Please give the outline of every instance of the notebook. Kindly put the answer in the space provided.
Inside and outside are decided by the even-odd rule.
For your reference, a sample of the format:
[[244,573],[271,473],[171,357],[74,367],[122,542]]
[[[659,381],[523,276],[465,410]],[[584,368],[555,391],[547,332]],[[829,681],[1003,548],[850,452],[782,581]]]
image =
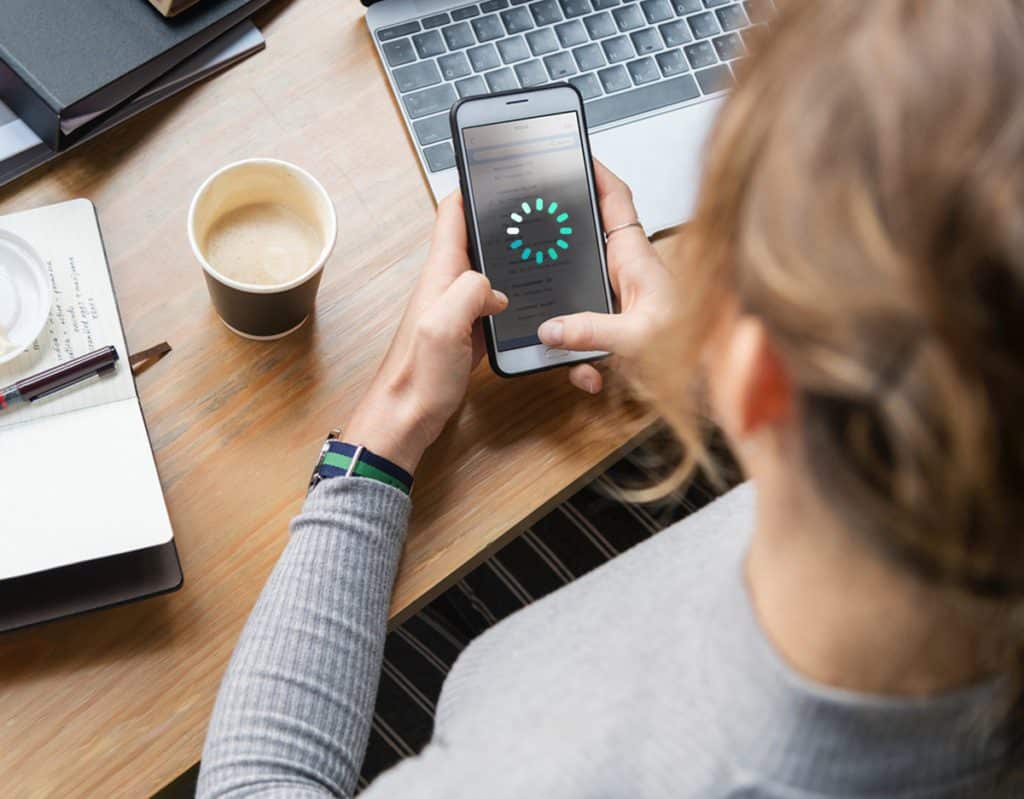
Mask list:
[[226,69],[265,47],[264,37],[251,21],[246,20],[201,49],[103,119],[102,123],[90,129],[89,133],[60,153],[52,151],[24,121],[0,100],[0,186],[96,137],[150,107],[159,103],[199,81]]
[[[121,583],[98,586],[99,598],[65,599],[62,612],[71,612],[155,592],[152,576],[138,572],[139,585],[131,586],[132,569],[143,569],[144,558],[131,566],[131,552],[165,559],[157,591],[175,587],[182,582],[170,523],[134,379],[95,210],[89,200],[79,199],[0,217],[0,227],[21,236],[38,250],[48,268],[55,298],[46,327],[29,351],[0,368],[0,384],[4,385],[106,345],[115,346],[121,359],[112,374],[94,379],[28,405],[19,405],[0,413],[0,490],[3,524],[0,534],[0,630],[11,626],[3,617],[9,610],[10,580],[45,595],[46,576],[77,574],[86,585],[90,566],[106,570]],[[44,620],[22,608],[22,621]],[[122,567],[111,571],[119,557]]]
[[148,3],[132,0],[3,0],[0,16],[0,97],[52,150],[61,150],[89,132],[103,117],[205,45],[252,14],[269,0],[209,0],[171,19],[165,19]]

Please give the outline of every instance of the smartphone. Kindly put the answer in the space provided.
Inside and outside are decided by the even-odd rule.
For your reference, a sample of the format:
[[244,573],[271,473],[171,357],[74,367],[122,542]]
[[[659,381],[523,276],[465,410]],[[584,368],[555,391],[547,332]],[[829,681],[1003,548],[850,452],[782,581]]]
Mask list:
[[509,297],[509,307],[499,315],[482,320],[491,368],[500,376],[510,377],[604,357],[607,352],[575,352],[543,346],[536,333],[541,323],[550,318],[583,311],[612,312],[613,304],[582,99],[576,88],[566,84],[461,99],[450,111],[454,147],[463,197],[473,266]]

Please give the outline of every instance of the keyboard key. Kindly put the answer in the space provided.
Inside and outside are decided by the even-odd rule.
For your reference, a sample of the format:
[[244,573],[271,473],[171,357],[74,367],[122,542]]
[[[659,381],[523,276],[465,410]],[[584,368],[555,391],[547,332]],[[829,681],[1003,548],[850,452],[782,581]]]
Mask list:
[[656,29],[650,28],[646,28],[629,34],[638,55],[646,55],[657,51],[663,49],[662,41]]
[[486,73],[484,77],[491,92],[505,91],[517,89],[519,86],[514,73],[511,68],[505,67],[498,70]]
[[747,19],[745,13],[740,5],[734,5],[718,9],[716,14],[723,31],[728,31],[737,30],[747,25]]
[[465,54],[461,52],[456,52],[438,58],[438,63],[441,73],[445,80],[452,80],[466,76],[471,74],[471,68]]
[[719,57],[723,61],[727,61],[740,57],[745,54],[744,46],[738,34],[734,33],[730,33],[726,35],[718,37],[712,40]]
[[583,22],[592,40],[597,40],[617,33],[617,29],[615,25],[614,21],[609,12],[602,12],[586,17]]
[[705,7],[710,8],[727,4],[732,0],[704,0]]
[[559,48],[554,32],[549,28],[534,31],[526,35],[527,40],[531,51],[535,56],[540,56],[555,51]]
[[680,50],[674,49],[669,51],[663,52],[655,56],[657,62],[664,77],[670,77],[688,71],[689,68]]
[[524,88],[534,86],[541,85],[548,82],[547,74],[540,60],[535,59],[530,61],[517,64],[514,69],[520,83]]
[[710,42],[706,41],[702,41],[688,46],[684,48],[688,61],[693,69],[698,69],[716,63],[717,59],[714,48]]
[[585,72],[604,66],[606,62],[599,44],[588,44],[572,51],[580,71]]
[[563,52],[565,51],[546,56],[543,60],[552,81],[560,81],[565,79],[577,72],[573,59],[569,52]]
[[445,47],[440,34],[435,30],[431,30],[412,37],[415,48],[420,58],[429,58],[441,54],[445,52]]
[[523,8],[514,8],[501,13],[502,20],[509,35],[513,35],[519,33],[530,30],[534,27],[531,16],[527,9]]
[[672,18],[673,14],[673,10],[666,0],[645,0],[640,5],[645,17],[650,24],[656,24]]
[[395,82],[400,92],[404,93],[436,84],[441,82],[441,76],[436,65],[431,61],[422,61],[393,70]]
[[409,63],[416,60],[416,55],[410,39],[406,38],[402,38],[393,41],[389,41],[382,44],[382,50],[389,66],[394,67]]
[[447,13],[441,13],[425,17],[421,20],[424,28],[428,29],[442,26],[449,23],[450,19]]
[[646,57],[630,62],[626,65],[634,84],[640,85],[652,82],[660,78],[660,72],[653,58]]
[[443,111],[447,112],[456,99],[455,91],[451,84],[443,83],[440,85],[425,89],[402,97],[407,112],[410,118],[416,119]]
[[446,142],[424,149],[423,154],[427,162],[430,172],[438,172],[455,166],[455,160],[453,148],[450,142]]
[[660,81],[619,94],[591,101],[585,106],[588,126],[596,126],[619,120],[691,100],[701,96],[692,75],[684,75],[672,79]]
[[624,67],[617,65],[600,71],[597,73],[605,91],[609,93],[626,89],[631,88],[631,82],[628,74]]
[[600,96],[602,92],[599,82],[594,74],[589,74],[576,76],[570,79],[570,83],[576,87],[580,92],[584,100],[589,100]]
[[467,55],[474,71],[480,72],[500,66],[498,54],[493,44],[488,43],[468,50]]
[[471,24],[478,39],[481,43],[503,37],[505,34],[500,21],[497,15],[493,14],[472,19]]
[[559,41],[563,48],[570,48],[588,41],[588,35],[582,23],[578,20],[572,20],[555,26],[555,30]]
[[517,5],[521,5],[529,2],[532,0],[510,0],[511,5],[515,6]]
[[692,13],[699,12],[703,10],[700,0],[672,0],[673,7],[677,16],[684,16]]
[[602,43],[605,55],[609,63],[614,63],[627,60],[634,57],[635,53],[626,36],[618,36],[614,38],[605,40]]
[[702,91],[706,94],[710,94],[732,88],[733,84],[733,79],[732,74],[728,67],[724,65],[720,65],[700,71],[694,73]]
[[592,5],[595,11],[613,8],[619,4],[620,0],[592,0]]
[[472,32],[469,25],[465,22],[458,22],[460,23],[443,28],[442,33],[449,50],[456,50],[470,46],[476,43]]
[[530,57],[529,49],[523,36],[520,35],[500,41],[497,44],[503,63],[508,64],[524,60]]
[[693,40],[688,27],[683,20],[676,20],[658,26],[665,43],[667,47],[677,47]]
[[707,12],[686,18],[695,39],[707,38],[720,32],[719,27],[713,14],[709,12]]
[[634,5],[628,5],[615,9],[612,13],[620,31],[625,32],[644,26],[644,19],[639,9]]
[[508,0],[487,0],[487,2],[481,3],[480,7],[483,13],[490,13],[499,11],[508,7]]
[[379,41],[383,42],[406,36],[420,31],[420,24],[414,20],[403,24],[378,30],[376,34]]
[[485,94],[489,91],[482,77],[478,76],[473,76],[455,82],[456,91],[460,97],[464,97]]
[[747,15],[752,23],[764,23],[770,21],[774,11],[771,0],[745,0],[744,5]]
[[585,15],[591,13],[591,8],[589,0],[560,0],[560,4],[565,17],[570,18]]
[[540,2],[534,2],[529,7],[535,22],[537,26],[543,26],[552,24],[562,21],[563,17],[556,1],[557,0],[540,0]]
[[439,115],[415,121],[413,126],[417,140],[422,147],[451,138],[451,130],[448,114],[439,114]]
[[451,12],[451,16],[453,20],[464,20],[480,15],[480,10],[475,6],[469,6],[463,8],[457,9]]

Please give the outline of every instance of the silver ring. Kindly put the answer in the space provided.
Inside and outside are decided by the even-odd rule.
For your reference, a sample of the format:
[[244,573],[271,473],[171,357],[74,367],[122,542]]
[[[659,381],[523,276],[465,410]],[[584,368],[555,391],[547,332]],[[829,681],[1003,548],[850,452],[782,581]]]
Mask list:
[[604,232],[604,236],[606,243],[613,233],[632,227],[643,229],[641,222],[637,220],[618,225]]

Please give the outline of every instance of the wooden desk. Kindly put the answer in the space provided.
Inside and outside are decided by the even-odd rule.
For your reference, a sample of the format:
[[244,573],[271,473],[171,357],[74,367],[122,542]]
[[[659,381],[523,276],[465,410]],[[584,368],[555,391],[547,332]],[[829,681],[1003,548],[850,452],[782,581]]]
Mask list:
[[[97,205],[130,346],[138,350],[167,339],[174,352],[139,378],[140,391],[186,577],[182,590],[168,596],[0,637],[0,770],[4,796],[148,796],[198,760],[218,682],[246,617],[286,540],[288,521],[300,506],[310,469],[327,430],[347,418],[387,344],[424,253],[435,209],[369,40],[357,0],[278,0],[256,19],[267,36],[268,50],[0,191],[0,214],[85,195]],[[498,380],[483,366],[474,376],[464,409],[426,458],[417,477],[416,508],[391,611],[395,620],[410,612],[602,466],[646,424],[644,418],[612,397],[589,399],[570,389],[562,372],[509,381]],[[257,344],[234,336],[218,322],[185,236],[185,217],[192,194],[206,176],[229,161],[258,154],[283,158],[307,168],[324,183],[337,205],[339,242],[326,270],[315,321],[282,342]]]

